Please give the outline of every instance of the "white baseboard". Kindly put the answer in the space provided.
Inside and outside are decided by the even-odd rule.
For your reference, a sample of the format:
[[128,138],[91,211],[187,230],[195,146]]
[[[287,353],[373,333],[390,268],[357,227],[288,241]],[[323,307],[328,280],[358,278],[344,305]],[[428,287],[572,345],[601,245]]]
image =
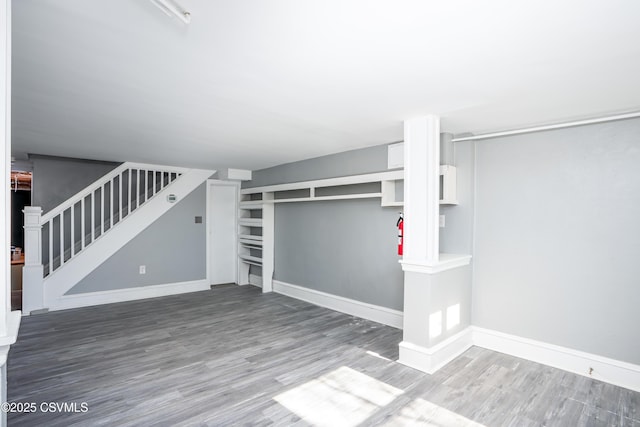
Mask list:
[[398,362],[427,373],[432,374],[444,366],[463,353],[473,345],[472,327],[468,327],[463,330],[432,347],[427,348],[408,342],[404,341],[399,344],[399,358]]
[[64,295],[52,301],[49,307],[50,311],[60,310],[98,305],[165,296],[198,291],[209,290],[210,286],[206,278],[202,280],[156,285],[138,287],[86,293],[78,294]]
[[330,294],[275,280],[273,282],[273,291],[287,296],[305,301],[320,306],[354,316],[370,320],[397,328],[402,329],[403,325],[403,313],[400,311],[366,303]]
[[482,328],[473,326],[473,343],[477,346],[550,366],[640,392],[640,366],[572,349]]

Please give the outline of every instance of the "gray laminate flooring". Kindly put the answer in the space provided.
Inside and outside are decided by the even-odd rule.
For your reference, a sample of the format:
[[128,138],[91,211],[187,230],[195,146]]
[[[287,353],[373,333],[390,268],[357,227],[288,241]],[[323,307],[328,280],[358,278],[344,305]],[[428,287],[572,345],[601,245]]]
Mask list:
[[[263,294],[255,287],[230,285],[203,292],[43,314],[24,318],[17,343],[11,349],[8,362],[8,397],[11,402],[76,402],[78,412],[9,414],[9,426],[151,426],[200,425],[353,426],[358,425],[509,426],[640,426],[640,394],[631,391],[524,360],[474,347],[432,376],[395,363],[401,331],[275,294]],[[84,401],[88,410],[82,413]]]

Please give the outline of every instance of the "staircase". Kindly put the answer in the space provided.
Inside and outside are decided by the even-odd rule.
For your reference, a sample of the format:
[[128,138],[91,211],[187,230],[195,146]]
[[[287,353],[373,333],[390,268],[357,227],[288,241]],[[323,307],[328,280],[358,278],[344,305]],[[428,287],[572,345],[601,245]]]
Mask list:
[[40,208],[33,207],[25,209],[25,253],[32,252],[31,260],[25,259],[24,312],[46,308],[55,309],[66,292],[167,211],[174,205],[167,197],[170,193],[179,201],[209,178],[216,171],[160,166],[127,162],[121,165],[46,214],[39,216]]

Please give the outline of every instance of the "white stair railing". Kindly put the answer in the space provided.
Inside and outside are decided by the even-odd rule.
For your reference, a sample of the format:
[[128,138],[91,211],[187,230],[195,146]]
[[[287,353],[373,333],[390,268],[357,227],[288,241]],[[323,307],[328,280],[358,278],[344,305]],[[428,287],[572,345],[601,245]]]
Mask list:
[[136,210],[180,177],[188,169],[126,162],[42,216],[40,222],[42,233],[41,248],[44,278],[54,273]]

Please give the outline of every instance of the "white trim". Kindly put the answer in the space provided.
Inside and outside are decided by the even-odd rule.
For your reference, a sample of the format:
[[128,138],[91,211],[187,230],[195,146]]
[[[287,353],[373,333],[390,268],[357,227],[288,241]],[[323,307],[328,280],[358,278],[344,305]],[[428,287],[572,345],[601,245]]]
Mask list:
[[433,274],[460,267],[470,264],[472,256],[464,254],[449,254],[441,253],[439,256],[439,262],[431,264],[417,261],[405,260],[400,260],[403,271]]
[[10,346],[16,342],[21,321],[22,314],[20,310],[15,310],[7,313],[7,335],[0,337],[0,346]]
[[224,169],[218,170],[217,176],[220,180],[224,180],[249,181],[252,179],[252,170],[240,169],[228,168]]
[[112,290],[68,295],[64,295],[52,301],[49,307],[50,311],[60,310],[121,302],[165,296],[200,291],[209,290],[210,286],[205,278],[201,280],[173,283]]
[[263,200],[265,203],[262,210],[262,232],[263,238],[261,266],[262,279],[262,284],[261,288],[263,293],[268,293],[273,291],[273,278],[274,270],[275,248],[275,205],[266,203],[274,198],[274,193],[263,193]]
[[[75,285],[116,252],[170,209],[178,204],[169,202],[163,197],[155,197],[135,210],[133,214],[127,216],[115,227],[93,242],[73,258],[73,262],[68,262],[60,267],[52,274],[46,277],[43,282],[44,296],[44,306],[48,307]],[[179,200],[187,196],[207,179],[214,171],[194,169],[183,174],[179,180],[175,180],[169,185],[165,187],[163,191],[168,190],[177,195]]]
[[453,138],[451,142],[456,142],[476,140],[500,137],[534,132],[586,125],[620,120],[640,117],[640,112],[631,112],[629,113],[607,116],[596,118],[546,125],[532,127],[520,129],[482,134],[467,137]]
[[403,313],[400,311],[334,295],[275,280],[273,280],[273,291],[284,295],[347,314],[366,319],[397,328],[402,330],[403,318]]
[[[588,377],[640,392],[640,365],[633,364],[539,341],[473,326],[473,341],[474,345],[513,356],[518,357]],[[589,375],[590,368],[594,371]]]
[[[207,179],[206,183],[206,276],[207,280],[211,285],[211,261],[210,246],[211,242],[210,237],[212,233],[211,208],[210,203],[211,201],[210,194],[212,186],[233,186],[237,188],[236,197],[236,213],[234,217],[234,237],[235,235],[234,242],[233,253],[238,254],[238,241],[237,237],[239,233],[239,225],[238,220],[239,216],[240,184],[239,182],[227,181],[216,179]],[[236,266],[235,273],[235,282],[238,283],[239,273],[238,269]]]
[[399,344],[399,362],[406,365],[427,373],[432,374],[457,357],[473,345],[556,368],[640,392],[640,365],[633,364],[585,352],[475,326],[470,326],[459,333],[432,347],[428,348],[404,341]]
[[399,358],[398,362],[427,373],[432,374],[447,364],[470,348],[473,344],[473,338],[471,326],[463,330],[430,348],[426,348],[409,342],[404,341],[399,344]]
[[398,180],[404,178],[404,170],[384,172],[347,176],[317,180],[296,182],[274,185],[242,189],[240,194],[250,194],[266,192],[272,192],[294,190],[316,187],[335,186],[355,184],[380,181],[389,180]]
[[[380,192],[376,193],[365,193],[351,194],[328,196],[316,196],[295,198],[281,199],[277,199],[265,201],[265,203],[284,203],[301,202],[324,201],[342,200],[359,199],[378,198],[382,198],[383,194]],[[311,186],[311,190],[315,190],[315,188]]]

